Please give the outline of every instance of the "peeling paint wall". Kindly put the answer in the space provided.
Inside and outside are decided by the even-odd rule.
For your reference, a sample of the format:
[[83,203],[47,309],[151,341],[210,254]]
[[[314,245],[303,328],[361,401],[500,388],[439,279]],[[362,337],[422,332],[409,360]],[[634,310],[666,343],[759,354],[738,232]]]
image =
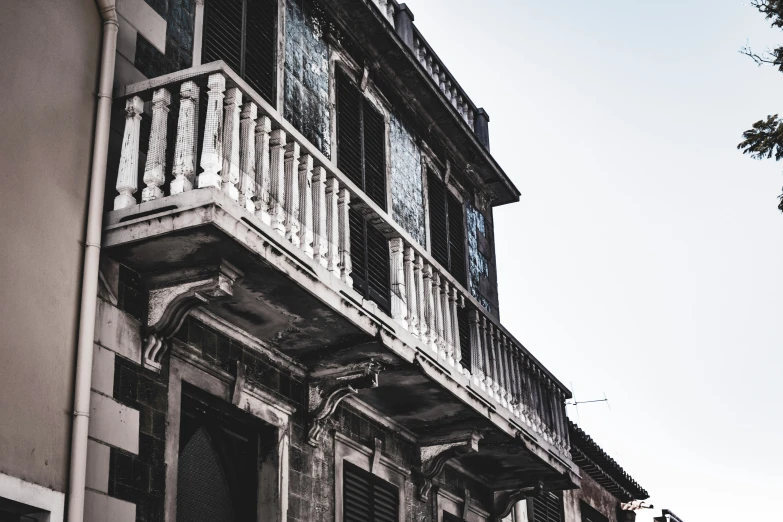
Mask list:
[[609,522],[617,522],[617,508],[620,502],[610,493],[583,471],[582,476],[581,489],[563,491],[564,509],[564,522],[580,522],[583,520],[581,511],[580,502],[584,502],[603,515],[607,518]]
[[407,231],[421,246],[426,246],[425,213],[422,175],[421,152],[413,136],[396,116],[392,115],[390,119],[390,160],[391,174],[392,218]]
[[469,285],[471,293],[488,311],[492,312],[492,305],[480,292],[481,279],[490,279],[490,265],[489,261],[483,253],[479,251],[478,238],[479,233],[486,237],[487,231],[486,220],[482,213],[469,202],[466,206],[467,212],[467,226],[469,269]]
[[288,0],[286,5],[285,71],[284,90],[284,117],[289,121],[311,142],[329,158],[331,145],[330,132],[329,73],[329,47],[323,35],[323,18],[317,5],[306,0]]

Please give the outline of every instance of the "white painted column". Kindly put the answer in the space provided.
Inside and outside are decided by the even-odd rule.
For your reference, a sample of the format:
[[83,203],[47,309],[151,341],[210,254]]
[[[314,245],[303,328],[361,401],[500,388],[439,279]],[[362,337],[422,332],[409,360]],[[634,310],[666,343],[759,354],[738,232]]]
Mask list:
[[327,247],[327,268],[335,277],[340,278],[339,245],[339,220],[338,216],[339,186],[339,181],[335,178],[327,178],[325,193],[326,199],[326,225]]
[[327,259],[328,245],[326,230],[326,169],[320,165],[313,168],[312,183],[313,230],[312,232],[313,240],[313,255],[315,260],[325,268],[328,267]]
[[271,226],[270,207],[270,143],[271,121],[267,116],[263,115],[257,118],[255,131],[256,175],[255,212],[256,216],[260,218],[263,223]]
[[285,176],[284,161],[286,142],[286,133],[282,130],[278,129],[271,132],[270,137],[270,203],[271,225],[275,232],[285,238],[285,217],[283,205],[283,201],[285,194]]
[[441,284],[440,274],[435,270],[433,268],[432,289],[434,308],[435,329],[436,335],[433,340],[437,349],[438,356],[445,359],[446,354],[446,350],[443,326],[442,303],[441,292],[440,288]]
[[251,213],[255,213],[256,171],[256,150],[255,152],[257,107],[254,102],[246,102],[242,108],[240,124],[240,155],[239,170],[240,174],[239,187],[239,204],[246,208]]
[[424,289],[425,311],[425,315],[427,327],[427,341],[432,350],[437,354],[438,348],[437,346],[438,338],[435,318],[434,291],[434,287],[433,270],[431,265],[425,263],[422,272]]
[[180,86],[180,104],[172,172],[175,178],[170,185],[170,194],[172,195],[191,190],[195,179],[197,154],[199,88],[193,81],[187,81]]
[[302,156],[299,163],[299,174],[298,178],[299,188],[299,218],[300,222],[299,239],[300,248],[308,257],[313,258],[313,209],[312,188],[313,160],[311,156],[307,154]]
[[415,288],[415,294],[417,321],[420,339],[425,346],[428,346],[428,334],[426,321],[425,300],[422,259],[420,255],[416,254],[414,258],[413,267],[413,272]]
[[456,286],[452,286],[449,297],[449,301],[451,313],[452,339],[453,351],[453,357],[455,365],[461,374],[463,369],[460,363],[462,356],[460,344],[459,327],[459,323],[457,310],[460,297]]
[[209,89],[208,94],[207,110],[200,166],[204,170],[198,177],[198,188],[213,187],[220,187],[222,181],[219,174],[223,164],[223,159],[221,131],[223,121],[223,104],[225,85],[225,77],[219,73],[209,75],[208,84]]
[[171,95],[167,89],[161,88],[153,92],[152,107],[152,121],[151,130],[143,180],[147,186],[142,192],[142,202],[149,201],[163,197],[163,192],[161,188],[165,182],[165,172],[167,141],[167,130],[169,107],[171,100]]
[[409,332],[415,337],[419,337],[418,318],[418,299],[416,293],[414,270],[414,262],[415,256],[413,247],[407,245],[404,250],[403,263],[404,279],[406,294],[408,325]]
[[403,256],[404,244],[402,238],[394,238],[389,241],[390,266],[391,310],[391,317],[400,324],[404,329],[408,330],[404,262]]
[[238,192],[237,185],[239,181],[239,145],[240,111],[242,100],[242,93],[236,88],[232,88],[227,91],[224,102],[225,112],[223,126],[223,163],[221,173],[221,190],[235,201],[238,201]]
[[337,205],[338,209],[339,252],[339,256],[341,272],[340,275],[343,282],[349,286],[354,285],[350,275],[352,270],[350,246],[349,206],[350,204],[350,193],[346,188],[342,188],[339,193]]
[[285,236],[294,246],[299,247],[299,231],[300,227],[298,214],[299,206],[299,179],[298,170],[300,151],[300,146],[297,142],[293,141],[286,145],[285,154],[285,197],[286,231]]
[[137,191],[138,183],[139,139],[141,115],[143,111],[143,101],[137,95],[127,100],[125,109],[126,117],[116,188],[119,194],[114,201],[114,210],[126,208],[137,203],[133,195]]
[[449,365],[454,366],[454,359],[453,354],[454,350],[452,322],[452,312],[449,298],[451,291],[451,285],[445,277],[443,277],[441,287],[441,308],[443,316],[443,328],[445,344],[445,352],[446,360]]
[[485,379],[484,366],[482,352],[482,347],[479,312],[472,309],[469,313],[469,322],[471,345],[471,367],[473,378],[473,384],[483,390],[485,390],[484,379]]

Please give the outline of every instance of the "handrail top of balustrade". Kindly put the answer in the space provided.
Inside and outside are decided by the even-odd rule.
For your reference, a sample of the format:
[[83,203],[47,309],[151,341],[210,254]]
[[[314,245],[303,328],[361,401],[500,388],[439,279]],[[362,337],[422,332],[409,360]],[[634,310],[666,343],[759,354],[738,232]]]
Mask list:
[[[125,86],[119,86],[112,92],[115,100],[138,96],[146,101],[150,100],[155,90],[202,78],[215,73],[222,73],[226,79],[226,89],[237,87],[257,104],[260,112],[270,117],[277,125],[302,146],[313,159],[315,165],[322,166],[338,179],[354,198],[360,199],[363,205],[384,222],[384,226],[390,229],[393,236],[399,237],[430,265],[437,269],[440,277],[456,288],[467,301],[493,324],[506,338],[523,352],[564,394],[566,398],[571,398],[571,391],[558,379],[520,342],[496,318],[489,314],[473,295],[447,271],[414,239],[382,209],[365,194],[318,149],[223,61],[215,61]],[[178,93],[172,92],[172,97]]]

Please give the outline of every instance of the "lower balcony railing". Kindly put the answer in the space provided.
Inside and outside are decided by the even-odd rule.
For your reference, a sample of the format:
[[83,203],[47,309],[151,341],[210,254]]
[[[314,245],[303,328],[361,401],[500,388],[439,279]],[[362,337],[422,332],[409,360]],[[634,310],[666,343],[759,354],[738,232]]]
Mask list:
[[[259,95],[222,62],[216,62],[123,88],[118,94],[125,106],[125,119],[113,209],[118,210],[137,204],[136,194],[142,181],[141,201],[148,201],[192,190],[216,187],[235,201],[243,209],[273,228],[274,232],[351,287],[351,267],[349,207],[358,208],[389,241],[391,317],[418,341],[420,350],[427,351],[444,366],[463,375],[474,390],[554,446],[567,457],[569,448],[565,401],[569,393],[510,333],[483,311],[482,305],[416,242]],[[150,101],[151,121],[142,122],[145,101]],[[146,153],[139,139],[146,131],[150,122]],[[176,108],[175,121],[169,121],[172,104]]]

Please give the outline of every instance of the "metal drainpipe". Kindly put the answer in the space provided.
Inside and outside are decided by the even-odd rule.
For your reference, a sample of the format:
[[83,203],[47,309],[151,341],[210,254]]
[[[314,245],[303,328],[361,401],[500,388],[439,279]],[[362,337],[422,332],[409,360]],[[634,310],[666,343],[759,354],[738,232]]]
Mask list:
[[92,154],[92,163],[81,292],[80,315],[74,395],[74,402],[67,521],[72,522],[83,522],[85,491],[93,350],[99,269],[101,234],[111,109],[118,27],[115,0],[96,0],[103,24],[102,48],[94,140]]

